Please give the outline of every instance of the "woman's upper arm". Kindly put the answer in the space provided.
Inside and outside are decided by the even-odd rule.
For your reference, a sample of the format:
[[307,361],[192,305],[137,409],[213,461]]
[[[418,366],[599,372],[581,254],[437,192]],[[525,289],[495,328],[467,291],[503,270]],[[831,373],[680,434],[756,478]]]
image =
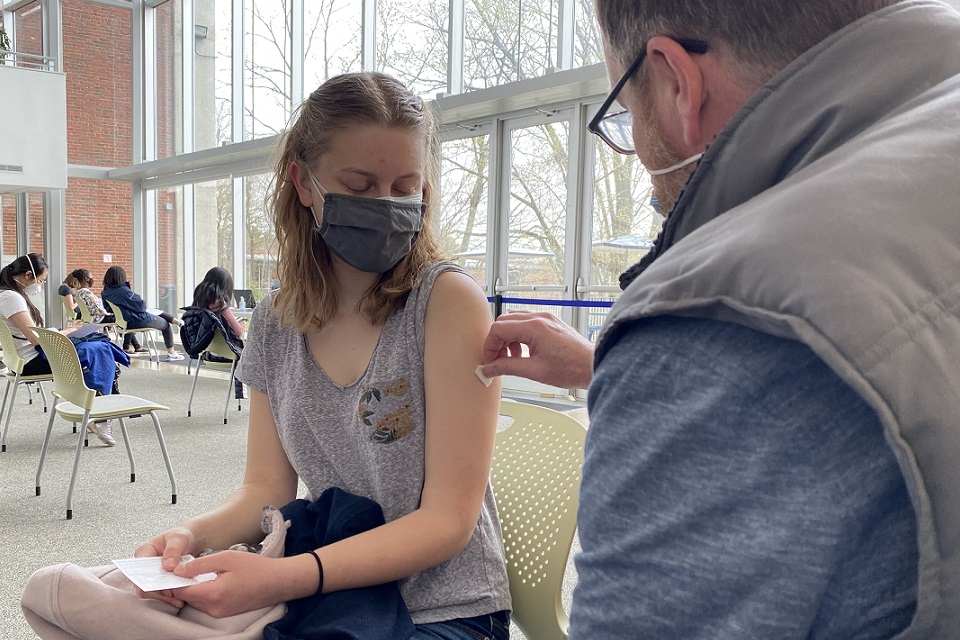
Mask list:
[[242,327],[232,312],[231,308],[229,306],[225,306],[220,313],[231,329],[238,338],[242,338],[244,331]]
[[476,523],[489,477],[500,396],[499,379],[488,388],[477,377],[475,369],[482,361],[482,346],[492,320],[489,304],[475,281],[468,276],[455,272],[446,272],[438,277],[428,303],[425,324],[424,370],[426,415],[425,475],[421,507],[437,507],[458,517],[467,539]]
[[28,311],[20,311],[9,316],[9,320],[18,328],[23,336],[34,345],[40,344],[35,334],[27,328],[37,326],[34,321],[31,315]]
[[263,392],[251,387],[250,412],[245,476],[244,484],[251,483],[262,486],[277,496],[272,504],[279,507],[295,498],[298,479],[283,448],[270,406],[268,396]]

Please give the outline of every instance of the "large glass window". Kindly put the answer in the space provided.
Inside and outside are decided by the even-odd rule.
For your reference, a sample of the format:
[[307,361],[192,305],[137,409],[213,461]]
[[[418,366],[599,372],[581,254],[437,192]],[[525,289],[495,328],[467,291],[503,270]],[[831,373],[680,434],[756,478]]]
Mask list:
[[21,7],[13,12],[14,28],[14,36],[12,44],[15,51],[38,56],[43,56],[42,21],[42,10],[39,0],[37,0]]
[[574,66],[586,66],[603,61],[603,54],[602,43],[598,24],[594,15],[593,0],[577,0],[574,7],[575,15]]
[[304,73],[304,89],[306,96],[326,80],[333,76],[352,71],[359,71],[361,67],[362,13],[363,0],[310,0],[304,4],[304,40],[305,46]]
[[[257,302],[271,289],[271,284],[276,275],[276,257],[277,249],[272,217],[265,204],[272,174],[260,174],[253,176],[249,176],[243,179],[245,209],[246,253],[245,270],[246,288],[251,289]],[[234,274],[236,280],[239,274]]]
[[[514,129],[510,132],[509,234],[507,260],[507,286],[561,286],[564,282],[564,250],[566,238],[568,151],[569,121],[561,120],[544,124]],[[556,298],[564,297],[562,293],[557,292],[544,296]]]
[[291,112],[292,77],[290,32],[289,28],[290,0],[245,0],[244,39],[244,134],[246,139],[254,139],[275,135],[284,129]]
[[381,0],[377,5],[377,69],[397,77],[425,98],[434,98],[438,92],[445,91],[447,85],[448,39],[449,13],[447,0]]
[[559,22],[558,13],[559,0],[465,0],[464,90],[468,91],[500,85],[510,82],[541,76],[548,70],[556,66]]
[[[593,138],[594,142],[589,148],[594,154],[594,169],[591,211],[592,231],[589,285],[608,289],[593,292],[585,298],[595,301],[614,301],[619,295],[619,275],[636,262],[650,249],[661,227],[663,218],[652,209],[650,202],[652,187],[649,177],[635,156],[626,156],[613,151],[599,139]],[[586,334],[591,340],[596,338],[609,310],[604,307],[592,307],[586,313]]]
[[661,226],[662,217],[650,207],[652,188],[649,177],[635,156],[627,156],[614,152],[598,138],[594,138],[593,148],[595,159],[592,217],[591,285],[616,285],[620,274],[637,261],[648,251]]
[[0,267],[7,265],[15,258],[18,251],[17,242],[17,196],[13,194],[0,194]]
[[194,7],[193,41],[194,45],[194,150],[200,150],[215,147],[233,141],[232,125],[233,121],[232,89],[233,85],[232,45],[233,31],[232,0],[196,0]]
[[226,178],[220,180],[201,183],[194,185],[195,270],[197,280],[201,279],[207,270],[215,266],[220,266],[233,273],[233,179]]
[[186,249],[184,242],[184,187],[173,187],[156,190],[153,194],[156,200],[158,236],[157,241],[157,259],[158,307],[169,313],[179,315],[178,309],[191,303],[192,299],[192,282],[186,282],[184,257]]
[[445,142],[442,147],[441,186],[441,212],[438,228],[439,240],[445,252],[468,270],[482,286],[486,285],[487,238],[489,220],[488,199],[489,136],[483,135],[464,138]]
[[156,137],[157,141],[156,158],[171,157],[182,152],[182,111],[177,111],[176,106],[182,102],[182,76],[175,62],[180,57],[180,48],[175,26],[180,20],[179,2],[168,1],[154,9],[154,30],[156,78]]

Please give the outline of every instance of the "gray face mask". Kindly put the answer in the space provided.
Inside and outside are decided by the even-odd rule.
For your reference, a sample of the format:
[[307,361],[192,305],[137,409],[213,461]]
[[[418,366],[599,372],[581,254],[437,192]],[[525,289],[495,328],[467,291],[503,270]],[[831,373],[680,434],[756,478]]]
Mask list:
[[324,197],[322,219],[312,206],[318,232],[333,252],[349,265],[358,270],[371,273],[384,273],[394,266],[408,254],[421,230],[426,207],[420,194],[404,198],[385,197],[372,198],[328,192],[309,171],[312,184]]

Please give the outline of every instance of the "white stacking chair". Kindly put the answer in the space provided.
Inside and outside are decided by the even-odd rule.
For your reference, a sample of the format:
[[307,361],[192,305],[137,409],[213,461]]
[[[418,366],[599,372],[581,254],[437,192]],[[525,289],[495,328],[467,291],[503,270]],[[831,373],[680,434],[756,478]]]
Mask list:
[[130,465],[130,482],[136,482],[136,467],[124,419],[138,417],[147,414],[151,417],[172,488],[172,504],[177,504],[177,485],[160,424],[156,412],[170,408],[132,395],[116,394],[97,396],[95,391],[86,386],[78,354],[73,344],[67,336],[55,331],[33,328],[50,363],[53,374],[53,389],[54,403],[42,447],[36,475],[36,495],[41,496],[40,479],[55,417],[58,414],[68,421],[80,423],[79,433],[66,503],[66,519],[72,519],[73,513],[72,500],[79,469],[80,456],[87,436],[88,425],[95,420],[118,419]]

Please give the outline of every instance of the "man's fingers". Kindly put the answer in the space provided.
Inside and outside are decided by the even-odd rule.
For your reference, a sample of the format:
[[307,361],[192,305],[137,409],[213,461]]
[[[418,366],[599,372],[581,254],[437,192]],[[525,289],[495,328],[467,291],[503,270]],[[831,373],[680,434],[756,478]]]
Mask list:
[[536,362],[528,358],[509,357],[497,359],[493,362],[488,364],[483,367],[483,374],[490,378],[503,375],[511,375],[523,377],[535,380],[538,380],[539,367]]

